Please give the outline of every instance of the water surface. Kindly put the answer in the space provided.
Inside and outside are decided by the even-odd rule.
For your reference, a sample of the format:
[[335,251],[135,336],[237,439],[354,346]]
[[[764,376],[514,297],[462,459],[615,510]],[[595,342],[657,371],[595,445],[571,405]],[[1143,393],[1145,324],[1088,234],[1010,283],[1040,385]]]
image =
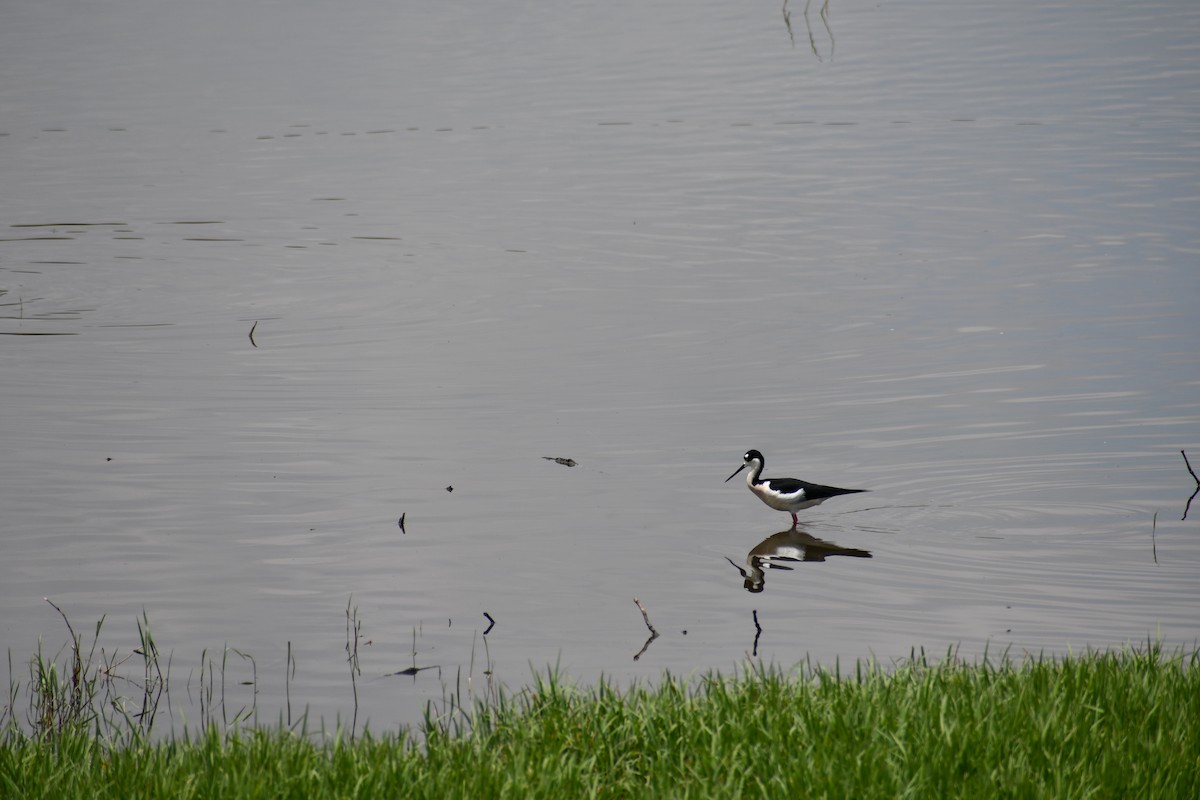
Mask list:
[[[518,687],[549,664],[582,681],[735,670],[749,659],[781,664],[905,658],[914,648],[961,654],[1065,652],[1147,641],[1193,647],[1200,633],[1200,530],[1183,508],[1194,487],[1179,450],[1200,464],[1199,163],[1200,11],[1192,3],[830,4],[827,29],[814,8],[733,8],[719,2],[399,9],[383,4],[147,4],[124,0],[100,10],[50,2],[6,10],[0,37],[0,428],[5,456],[0,467],[0,645],[12,652],[17,679],[40,637],[56,648],[67,636],[48,596],[85,632],[103,615],[105,655],[130,653],[143,610],[172,666],[174,712],[194,721],[202,661],[228,646],[254,655],[258,691],[228,688],[231,708],[252,701],[271,723],[288,701],[329,720],[354,713],[345,649],[348,604],[362,623],[357,718],[379,728],[417,721],[426,701],[494,680]],[[771,474],[872,490],[804,512],[798,533],[728,476],[748,447],[763,450]],[[777,562],[748,593],[742,573],[754,548],[776,536],[792,548],[811,539],[865,556]],[[648,636],[635,596],[660,634],[635,661]],[[252,669],[231,656],[229,687]]]

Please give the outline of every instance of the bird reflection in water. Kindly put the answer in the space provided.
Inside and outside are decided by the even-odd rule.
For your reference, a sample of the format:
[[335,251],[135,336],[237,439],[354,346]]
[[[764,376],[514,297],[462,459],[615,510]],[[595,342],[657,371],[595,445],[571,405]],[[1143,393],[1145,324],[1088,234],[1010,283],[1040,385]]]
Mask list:
[[843,547],[817,538],[799,528],[792,528],[769,536],[748,552],[745,570],[731,559],[726,558],[743,576],[745,589],[752,593],[762,592],[765,587],[765,571],[769,569],[792,570],[787,564],[797,562],[823,562],[829,556],[845,556],[861,558],[872,558],[871,551]]

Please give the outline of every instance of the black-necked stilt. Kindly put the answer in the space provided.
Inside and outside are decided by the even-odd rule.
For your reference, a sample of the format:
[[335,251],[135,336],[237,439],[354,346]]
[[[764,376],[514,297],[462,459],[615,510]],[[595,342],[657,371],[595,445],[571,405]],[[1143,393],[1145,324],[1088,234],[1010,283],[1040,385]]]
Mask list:
[[746,480],[749,489],[766,504],[774,509],[791,513],[793,525],[798,525],[797,511],[815,506],[834,496],[869,491],[857,489],[846,489],[810,483],[805,481],[791,478],[779,478],[765,479],[759,478],[766,462],[759,451],[751,449],[744,454],[744,464],[726,479],[726,483],[747,467],[751,467]]

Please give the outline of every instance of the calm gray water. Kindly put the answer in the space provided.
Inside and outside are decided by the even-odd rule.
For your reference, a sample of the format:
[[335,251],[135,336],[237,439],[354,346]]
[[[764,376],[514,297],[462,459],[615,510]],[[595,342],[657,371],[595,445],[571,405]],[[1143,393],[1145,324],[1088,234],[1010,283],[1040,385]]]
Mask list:
[[[228,646],[255,657],[252,665],[229,650],[225,704],[231,714],[250,703],[266,723],[308,707],[311,719],[354,719],[346,646],[348,605],[361,623],[357,722],[380,730],[411,722],[448,690],[480,695],[488,679],[516,689],[554,664],[573,680],[643,680],[765,663],[885,661],[911,654],[1060,653],[1158,640],[1190,649],[1200,638],[1200,505],[1181,521],[1193,483],[1179,450],[1200,467],[1200,6],[1193,2],[830,3],[826,19],[800,5],[679,2],[426,4],[241,2],[72,4],[51,0],[0,10],[0,641],[20,682],[41,638],[51,654],[68,639],[48,596],[88,638],[102,615],[104,658],[129,656],[143,611],[171,670],[172,718],[196,722],[206,674]],[[873,490],[803,512],[798,532],[728,476],[749,447],[766,453],[768,474]],[[768,551],[813,560],[777,562],[744,588],[748,559]],[[661,635],[635,660],[648,635],[635,596]],[[136,656],[115,672],[140,678]]]

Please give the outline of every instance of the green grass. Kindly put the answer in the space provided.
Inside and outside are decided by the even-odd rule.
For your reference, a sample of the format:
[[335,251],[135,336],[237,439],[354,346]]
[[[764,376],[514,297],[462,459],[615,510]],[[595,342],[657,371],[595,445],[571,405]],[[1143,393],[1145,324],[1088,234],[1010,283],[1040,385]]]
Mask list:
[[867,798],[925,797],[1200,798],[1200,654],[1167,655],[1152,647],[1064,658],[965,664],[951,658],[934,663],[921,656],[889,669],[862,664],[849,676],[808,668],[792,675],[758,669],[733,678],[709,677],[693,685],[667,676],[655,688],[573,688],[553,675],[538,679],[528,690],[475,709],[468,720],[448,702],[441,717],[431,708],[421,736],[330,736],[318,741],[280,729],[219,733],[215,728],[158,742],[136,733],[116,744],[76,726],[49,734],[23,733],[10,726],[0,749],[0,798],[153,797],[381,798],[588,797],[826,797]]

